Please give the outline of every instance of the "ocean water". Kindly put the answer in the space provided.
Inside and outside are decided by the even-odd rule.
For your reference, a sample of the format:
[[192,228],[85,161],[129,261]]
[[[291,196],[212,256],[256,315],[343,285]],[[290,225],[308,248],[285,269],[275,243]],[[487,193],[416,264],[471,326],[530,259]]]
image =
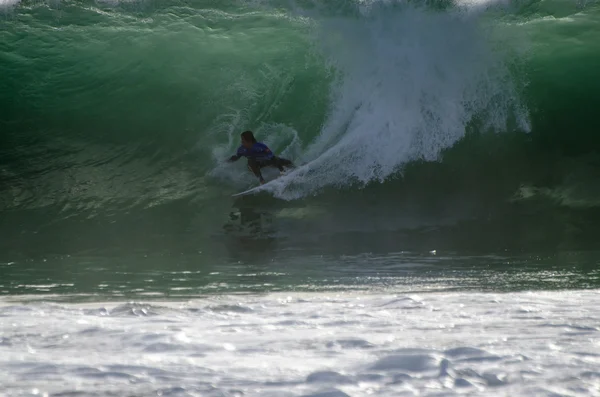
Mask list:
[[[600,329],[597,311],[600,282],[600,28],[600,4],[596,1],[197,0],[133,1],[0,0],[0,396],[444,396],[448,395],[573,396],[600,395]],[[224,162],[239,146],[239,133],[247,129],[298,166],[254,196],[230,197],[258,183],[242,162]]]

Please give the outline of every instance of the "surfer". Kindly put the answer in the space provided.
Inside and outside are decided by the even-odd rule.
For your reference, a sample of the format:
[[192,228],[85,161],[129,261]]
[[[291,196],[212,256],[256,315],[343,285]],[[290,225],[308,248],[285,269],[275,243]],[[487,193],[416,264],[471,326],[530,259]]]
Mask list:
[[247,157],[248,161],[248,167],[255,175],[259,180],[261,185],[265,183],[265,181],[261,173],[260,169],[269,166],[277,167],[282,175],[285,171],[284,167],[293,167],[293,163],[291,161],[274,155],[272,151],[263,143],[256,140],[252,131],[246,131],[241,134],[241,145],[238,149],[236,155],[231,156],[228,160],[230,162],[234,162],[243,157]]

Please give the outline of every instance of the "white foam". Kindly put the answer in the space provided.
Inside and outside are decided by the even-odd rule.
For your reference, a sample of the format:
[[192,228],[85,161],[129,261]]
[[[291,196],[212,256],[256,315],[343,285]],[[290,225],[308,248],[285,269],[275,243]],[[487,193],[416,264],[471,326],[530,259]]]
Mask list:
[[0,8],[5,7],[7,7],[15,5],[19,3],[21,1],[19,0],[0,0]]
[[75,304],[19,303],[12,297],[0,300],[0,382],[6,395],[26,395],[35,387],[42,394],[68,394],[77,391],[83,395],[192,395],[294,396],[309,395],[389,396],[408,395],[462,395],[466,392],[483,396],[512,395],[548,395],[554,390],[563,390],[563,394],[592,395],[597,388],[600,347],[598,343],[600,293],[596,291],[535,292],[496,294],[465,292],[421,293],[416,307],[398,303],[415,301],[416,297],[390,291],[375,293],[295,293],[217,297],[178,302],[129,303],[125,302]]
[[337,79],[332,91],[330,114],[318,138],[310,144],[304,158],[309,164],[269,188],[282,198],[294,198],[313,193],[326,185],[338,186],[384,180],[400,170],[408,162],[419,159],[430,161],[438,160],[442,151],[450,147],[465,135],[466,126],[476,117],[480,118],[485,129],[505,132],[509,118],[515,116],[522,131],[529,129],[528,114],[521,104],[506,64],[507,57],[494,40],[492,22],[483,23],[479,14],[464,12],[460,9],[452,11],[433,11],[392,1],[371,3],[363,9],[361,17],[321,18],[318,22],[319,32],[315,40],[325,58],[336,69]]

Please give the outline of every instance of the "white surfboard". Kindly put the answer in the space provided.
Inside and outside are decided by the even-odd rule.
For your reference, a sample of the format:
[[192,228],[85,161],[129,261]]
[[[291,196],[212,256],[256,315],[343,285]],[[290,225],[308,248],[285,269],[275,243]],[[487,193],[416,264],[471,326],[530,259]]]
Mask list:
[[[260,185],[238,193],[232,195],[232,197],[238,197],[257,193],[263,190],[270,184],[277,179],[282,176],[290,175],[290,173],[295,172],[297,168],[293,169],[289,169],[283,174],[278,173],[274,174],[272,170],[263,170],[263,175],[268,181],[264,185]],[[306,163],[302,164],[303,167]]]
[[264,189],[263,188],[268,185],[273,181],[278,179],[279,175],[278,176],[274,178],[269,180],[269,181],[262,185],[257,186],[249,189],[232,195],[232,197],[236,197],[248,195],[257,193]]
[[247,190],[239,193],[233,194],[232,197],[238,197],[256,193],[257,192],[258,192],[263,185],[261,185]]

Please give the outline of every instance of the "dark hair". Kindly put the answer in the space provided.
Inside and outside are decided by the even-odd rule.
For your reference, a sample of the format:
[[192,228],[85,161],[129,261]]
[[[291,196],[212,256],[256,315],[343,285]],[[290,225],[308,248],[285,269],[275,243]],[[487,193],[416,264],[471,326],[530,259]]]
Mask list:
[[252,131],[246,131],[242,133],[241,132],[241,137],[246,141],[253,142],[251,143],[255,143],[257,142],[254,136]]

